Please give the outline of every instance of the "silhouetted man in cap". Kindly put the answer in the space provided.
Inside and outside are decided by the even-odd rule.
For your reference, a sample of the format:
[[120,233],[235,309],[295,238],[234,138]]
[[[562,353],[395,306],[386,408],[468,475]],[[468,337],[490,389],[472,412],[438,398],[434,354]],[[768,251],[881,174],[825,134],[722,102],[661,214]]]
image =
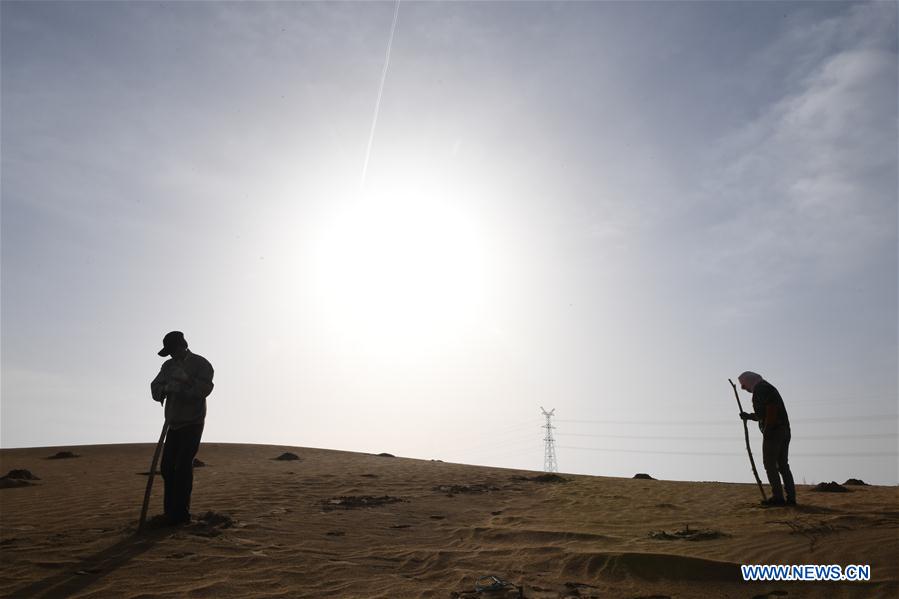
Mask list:
[[771,489],[772,497],[763,503],[772,506],[796,505],[796,498],[794,482],[788,461],[788,456],[791,434],[788,416],[782,398],[777,389],[757,373],[746,371],[738,377],[742,389],[752,394],[753,413],[741,412],[741,419],[758,421],[763,435],[763,463]]
[[213,390],[213,368],[205,358],[190,351],[181,331],[173,331],[165,335],[159,356],[171,356],[162,365],[159,373],[151,383],[152,398],[164,405],[168,430],[163,451],[160,469],[165,484],[164,501],[164,510],[167,523],[174,525],[188,523],[190,519],[190,503],[193,479],[193,461],[200,444],[206,413],[206,398]]

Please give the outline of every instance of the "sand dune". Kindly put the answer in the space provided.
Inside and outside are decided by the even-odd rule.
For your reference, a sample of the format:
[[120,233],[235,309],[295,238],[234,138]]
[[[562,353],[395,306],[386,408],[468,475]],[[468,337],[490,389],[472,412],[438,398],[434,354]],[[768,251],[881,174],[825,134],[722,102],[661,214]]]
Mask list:
[[[167,597],[542,597],[899,597],[899,488],[855,485],[846,493],[819,493],[801,485],[798,508],[760,508],[755,485],[681,482],[563,475],[565,482],[538,482],[537,473],[374,455],[292,447],[204,443],[198,456],[207,466],[195,470],[194,523],[186,527],[154,529],[135,535],[152,445],[125,445],[0,450],[0,474],[26,469],[37,479],[0,488],[0,594],[11,597],[121,597],[129,599]],[[739,565],[746,564],[871,564],[872,582],[742,582]],[[511,584],[507,591],[475,593],[476,580],[492,574]],[[157,480],[150,514],[161,512],[161,481]],[[78,458],[46,459],[65,449]],[[297,460],[275,459],[289,451]]]

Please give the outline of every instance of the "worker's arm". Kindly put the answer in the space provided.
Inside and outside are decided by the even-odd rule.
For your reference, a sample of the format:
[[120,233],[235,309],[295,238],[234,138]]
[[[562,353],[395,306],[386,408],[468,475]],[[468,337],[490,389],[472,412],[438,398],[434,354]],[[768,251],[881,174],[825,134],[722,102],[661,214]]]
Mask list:
[[758,417],[756,414],[752,413],[741,412],[740,415],[741,419],[745,420],[749,420],[758,421]]
[[163,404],[166,397],[166,389],[167,377],[165,374],[165,369],[163,366],[157,376],[152,380],[150,385],[151,391],[151,395],[153,400]]
[[778,410],[777,405],[773,403],[769,403],[766,407],[765,421],[764,419],[766,429],[768,428],[772,428],[778,424]]
[[179,368],[174,371],[176,375],[169,378],[168,389],[171,392],[183,393],[192,397],[198,397],[205,398],[212,392],[214,385],[212,381],[214,373],[213,369],[210,363],[204,359],[195,357],[193,362],[184,369]]
[[184,392],[197,397],[206,397],[211,394],[214,387],[212,380],[214,372],[212,367],[207,363],[192,376],[186,387]]

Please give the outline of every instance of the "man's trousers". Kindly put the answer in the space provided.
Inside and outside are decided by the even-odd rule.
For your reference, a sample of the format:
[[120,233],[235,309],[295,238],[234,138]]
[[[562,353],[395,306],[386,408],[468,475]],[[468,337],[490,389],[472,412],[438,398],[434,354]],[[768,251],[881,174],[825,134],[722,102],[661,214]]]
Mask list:
[[[778,427],[772,430],[763,432],[763,463],[771,489],[773,500],[784,500],[784,490],[786,493],[786,501],[795,501],[796,496],[793,477],[788,462],[788,457],[791,434],[789,427]],[[781,476],[783,480],[783,487],[781,483]]]
[[169,429],[166,439],[161,462],[160,471],[165,483],[164,502],[164,512],[170,523],[185,523],[190,521],[190,505],[193,482],[193,461],[199,447],[204,425],[200,423],[183,426],[176,429]]

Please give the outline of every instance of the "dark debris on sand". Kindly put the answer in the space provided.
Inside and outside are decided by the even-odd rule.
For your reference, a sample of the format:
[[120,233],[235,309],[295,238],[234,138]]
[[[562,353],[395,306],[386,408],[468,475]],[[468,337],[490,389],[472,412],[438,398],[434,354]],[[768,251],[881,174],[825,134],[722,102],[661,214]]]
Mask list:
[[22,469],[14,469],[2,477],[0,477],[0,489],[28,487],[34,484],[29,481],[41,480],[28,470]]
[[204,462],[196,458],[194,458],[192,463],[192,467],[196,468],[205,467],[208,465]]
[[649,533],[650,537],[657,540],[686,540],[690,541],[711,540],[729,536],[720,531],[707,529],[691,529],[687,523],[683,529],[672,533],[664,531],[653,531]]
[[8,472],[3,478],[15,479],[20,480],[39,480],[41,479],[33,474],[33,473],[26,469],[13,469]]
[[656,480],[651,475],[644,473],[638,473],[633,476],[633,479]]
[[392,454],[388,453],[380,453],[376,455],[379,457],[395,458],[396,456]]
[[197,518],[197,523],[204,526],[222,528],[229,528],[235,525],[235,522],[228,514],[224,514],[211,511],[208,511]]
[[499,490],[499,488],[488,484],[473,484],[471,485],[440,485],[435,487],[431,490],[447,494],[449,496],[460,494],[480,494]]
[[557,474],[551,473],[547,473],[538,475],[528,480],[540,483],[564,483],[569,482],[569,480]]
[[321,506],[324,511],[343,510],[359,508],[375,507],[395,503],[407,501],[402,498],[384,495],[386,496],[342,496],[321,500]]
[[827,483],[822,482],[817,485],[811,491],[820,492],[838,493],[842,493],[851,492],[847,488],[839,484],[834,481]]
[[46,458],[47,459],[67,459],[78,458],[82,456],[69,451],[60,451],[53,455]]
[[272,460],[285,461],[293,461],[301,459],[299,456],[293,453],[289,452],[285,452]]
[[145,530],[158,530],[168,528],[171,524],[167,517],[163,514],[157,514],[147,518],[143,526]]
[[[477,592],[479,591],[453,591],[450,595],[450,599],[480,599],[489,597],[491,599],[518,599],[524,597],[523,590],[513,586],[493,591]],[[553,596],[560,596],[556,592]]]
[[221,535],[224,529],[231,528],[237,524],[228,514],[224,514],[211,511],[208,511],[198,517],[197,520],[186,527],[186,532],[192,535],[206,537],[215,537]]
[[34,484],[26,480],[17,479],[13,479],[2,477],[0,480],[0,489],[17,488],[31,486]]
[[[529,594],[525,595],[525,588],[501,579],[493,574],[476,579],[473,590],[455,591],[451,592],[450,599],[479,599],[483,598],[500,599],[519,599],[532,596],[539,597],[550,596],[543,593],[536,595]],[[545,591],[537,587],[533,587],[530,591]],[[552,597],[559,597],[560,593],[552,593]]]
[[174,523],[163,514],[157,514],[147,519],[144,526],[145,530],[156,531],[178,529],[195,536],[210,537],[220,536],[223,530],[236,526],[236,521],[227,514],[208,511],[189,522],[182,522]]
[[597,598],[602,596],[599,588],[589,584],[574,582],[565,582],[567,597],[580,598]]
[[[516,588],[508,588],[500,590],[483,592],[473,591],[453,591],[450,595],[450,599],[481,599],[487,597],[494,599],[517,599],[525,595]],[[553,595],[558,597],[558,594]]]
[[843,483],[844,485],[853,486],[870,486],[862,480],[860,479],[850,478]]
[[532,477],[528,477],[519,475],[510,477],[509,480],[517,482],[528,482],[551,483],[562,483],[569,482],[568,479],[553,473],[546,473]]

